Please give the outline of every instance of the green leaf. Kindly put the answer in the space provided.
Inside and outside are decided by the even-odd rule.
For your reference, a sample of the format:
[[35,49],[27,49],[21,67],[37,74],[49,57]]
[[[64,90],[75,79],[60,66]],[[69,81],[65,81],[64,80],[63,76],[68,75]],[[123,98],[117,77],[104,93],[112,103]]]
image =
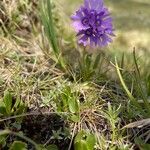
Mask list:
[[80,118],[79,114],[77,115],[72,115],[70,118],[71,120],[75,122],[79,122],[80,120]]
[[6,111],[5,105],[3,101],[0,101],[0,115],[6,115],[7,114]]
[[150,74],[147,78],[147,91],[149,97],[150,95]]
[[17,96],[16,101],[14,105],[14,108],[20,107],[19,106],[21,102],[20,98],[21,97]]
[[71,113],[75,113],[79,112],[79,105],[76,98],[74,97],[70,98],[68,100],[69,109]]
[[74,146],[75,150],[82,150],[79,148],[83,148],[83,150],[94,150],[94,147],[96,143],[96,137],[94,136],[95,135],[85,131],[80,131],[75,138],[74,142]]
[[150,144],[142,144],[144,145],[140,145],[140,150],[150,150]]
[[67,102],[68,98],[66,94],[63,93],[61,96],[62,100],[62,104],[64,105],[61,105],[62,109],[62,111],[66,111],[68,109],[67,106],[68,108]]
[[83,131],[81,131],[77,134],[75,138],[74,143],[80,142],[86,134],[86,132],[82,130]]
[[136,137],[135,142],[138,146],[140,149],[141,150],[150,150],[150,144],[144,144],[146,143],[139,138],[137,138]]
[[0,138],[0,146],[3,147],[7,144],[6,141],[6,135],[1,135]]
[[93,69],[96,69],[98,67],[100,60],[101,56],[101,52],[100,55],[99,53],[95,59],[94,66],[93,64]]
[[[25,107],[27,106],[23,103],[19,105],[17,109],[14,113],[14,115],[20,115],[26,112],[27,107]],[[20,118],[16,118],[16,122],[17,121],[21,122],[23,118],[24,117],[18,117]]]
[[82,140],[81,141],[74,144],[74,149],[77,150],[91,150],[89,149],[88,149],[86,141]]
[[91,55],[87,54],[85,57],[85,61],[87,69],[90,69],[92,61],[91,60]]
[[57,146],[53,144],[48,146],[45,148],[48,150],[58,150]]
[[43,146],[45,145],[39,144],[38,145],[38,146],[36,150],[48,150]]
[[27,144],[23,142],[19,141],[15,141],[15,143],[14,141],[9,150],[27,150]]
[[87,136],[87,137],[86,141],[88,146],[88,150],[93,150],[96,143],[96,138],[94,134],[90,134],[90,132]]
[[12,102],[12,96],[9,91],[5,91],[4,94],[4,102],[6,109],[7,114],[11,115],[9,114],[11,114]]
[[21,104],[20,104],[15,112],[15,115],[19,115],[25,112],[27,107],[26,107],[24,103],[23,103]]

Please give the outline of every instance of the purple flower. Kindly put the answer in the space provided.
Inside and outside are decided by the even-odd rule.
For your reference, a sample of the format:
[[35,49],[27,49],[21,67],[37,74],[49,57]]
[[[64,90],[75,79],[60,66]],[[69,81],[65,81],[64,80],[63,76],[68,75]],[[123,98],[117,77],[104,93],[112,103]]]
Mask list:
[[111,37],[114,36],[113,31],[112,19],[110,16],[110,14],[107,8],[106,9],[103,3],[103,0],[84,0],[84,6],[81,6],[79,10],[78,11],[77,10],[75,15],[72,15],[73,25],[77,33],[77,35],[79,38],[79,43],[84,45],[85,46],[90,45],[91,47],[95,46],[99,46],[102,47],[108,45],[108,43],[112,42],[112,41]]

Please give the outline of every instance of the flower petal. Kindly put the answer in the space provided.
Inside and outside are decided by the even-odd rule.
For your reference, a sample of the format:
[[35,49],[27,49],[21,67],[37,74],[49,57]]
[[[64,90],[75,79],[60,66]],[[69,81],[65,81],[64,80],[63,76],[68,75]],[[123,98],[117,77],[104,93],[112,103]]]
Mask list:
[[85,7],[89,8],[87,9],[92,9],[98,11],[100,11],[102,9],[103,5],[103,0],[85,0]]
[[74,29],[75,27],[76,32],[80,32],[78,31],[89,28],[87,27],[82,25],[82,24],[80,20],[78,21],[74,21],[73,24]]
[[89,0],[85,0],[84,2],[84,6],[88,9],[90,9],[90,5]]
[[96,8],[94,9],[98,11],[98,12],[102,10],[103,6],[103,0],[95,0]]
[[72,14],[71,19],[75,21],[75,20],[79,20],[81,18],[77,15],[73,15]]

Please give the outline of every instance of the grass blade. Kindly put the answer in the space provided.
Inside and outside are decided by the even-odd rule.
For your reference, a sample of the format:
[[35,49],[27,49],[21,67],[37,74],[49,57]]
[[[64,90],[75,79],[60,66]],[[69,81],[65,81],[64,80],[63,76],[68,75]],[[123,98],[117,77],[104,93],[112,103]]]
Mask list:
[[121,74],[120,69],[118,65],[116,58],[115,60],[115,64],[117,71],[117,73],[119,77],[121,83],[124,89],[132,103],[142,112],[145,114],[146,113],[144,113],[142,108],[136,100],[128,89],[128,88],[125,83]]
[[147,98],[146,94],[143,90],[141,81],[141,77],[140,72],[137,61],[135,53],[135,52],[134,50],[133,54],[135,66],[136,72],[136,76],[135,74],[136,81],[140,91],[141,95],[143,99],[144,104],[147,109],[146,109],[149,114],[150,114],[150,106],[148,101]]
[[63,69],[65,69],[65,64],[63,59],[61,55],[61,52],[59,48],[57,39],[54,25],[53,21],[52,12],[51,0],[42,0],[41,3],[41,17],[42,23],[44,27],[45,33],[52,47],[52,49],[57,59],[59,64],[60,64]]

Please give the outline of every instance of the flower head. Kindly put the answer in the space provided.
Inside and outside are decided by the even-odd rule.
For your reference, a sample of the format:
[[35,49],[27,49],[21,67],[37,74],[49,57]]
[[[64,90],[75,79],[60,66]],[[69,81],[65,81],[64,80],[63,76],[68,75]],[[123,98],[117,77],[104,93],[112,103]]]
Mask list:
[[73,25],[77,33],[77,35],[79,38],[79,43],[85,45],[83,46],[90,45],[91,47],[94,46],[98,46],[102,47],[108,45],[109,42],[112,42],[111,36],[114,36],[113,31],[112,19],[108,10],[104,5],[103,2],[103,0],[84,0],[84,5],[79,8],[80,9],[76,11],[75,15],[72,15]]

